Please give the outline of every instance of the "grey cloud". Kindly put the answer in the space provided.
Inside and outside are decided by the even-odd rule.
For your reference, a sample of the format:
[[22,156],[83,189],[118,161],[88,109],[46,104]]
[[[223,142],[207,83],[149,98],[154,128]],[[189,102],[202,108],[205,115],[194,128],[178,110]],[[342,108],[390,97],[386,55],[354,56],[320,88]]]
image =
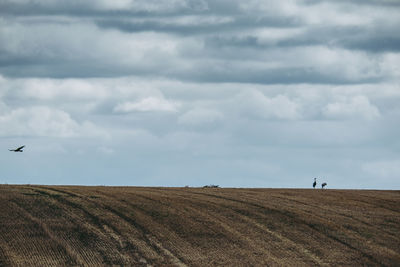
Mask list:
[[214,49],[235,48],[262,50],[277,48],[279,47],[277,44],[279,40],[275,40],[274,38],[270,38],[269,42],[262,41],[259,36],[255,35],[248,35],[240,36],[230,35],[226,36],[222,35],[212,35],[204,38],[204,41],[206,48]]
[[[205,33],[210,32],[210,25],[180,25],[162,22],[163,21],[151,21],[133,22],[125,20],[119,20],[111,19],[106,20],[105,19],[96,21],[96,25],[102,28],[109,29],[117,29],[124,32],[140,32],[151,31],[160,32],[173,33],[185,35],[189,35]],[[216,31],[225,29],[229,27],[229,25],[211,25],[212,30]]]
[[303,33],[291,38],[280,40],[276,45],[281,47],[322,45],[334,47],[341,47],[353,50],[362,50],[375,53],[388,52],[396,52],[400,51],[400,38],[396,33],[397,29],[392,26],[378,25],[371,27],[368,26],[360,27],[351,26],[347,27],[344,26],[340,27],[322,27],[312,28]]
[[82,1],[70,0],[72,1],[63,0],[52,3],[47,1],[35,0],[19,1],[5,0],[0,3],[0,14],[15,16],[32,16],[61,15],[79,17],[152,17],[158,17],[197,14],[206,12],[210,14],[239,14],[241,11],[239,7],[240,1],[215,0],[211,1],[207,0],[171,0],[155,1],[151,0],[129,1],[125,1],[120,6],[118,1],[98,1],[94,0]]
[[[15,77],[56,77],[60,78],[69,77],[109,77],[133,75],[143,75],[150,74],[156,68],[163,68],[172,58],[167,59],[169,51],[163,49],[162,44],[148,39],[131,39],[127,36],[110,33],[106,35],[96,31],[96,27],[88,23],[64,25],[52,25],[48,27],[43,24],[24,24],[15,22],[3,25],[5,31],[0,31],[0,39],[9,41],[0,43],[0,50],[3,52],[0,57],[0,70],[5,75]],[[138,46],[137,52],[131,50],[131,46]],[[118,42],[114,42],[113,38],[120,38]],[[154,38],[163,38],[155,36]]]
[[[119,65],[108,64],[106,65],[101,65],[101,63],[95,64],[89,64],[85,65],[84,62],[63,62],[59,60],[58,62],[45,62],[48,64],[41,64],[35,60],[28,61],[31,64],[26,64],[26,61],[20,60],[11,65],[0,66],[0,70],[5,76],[18,78],[21,77],[39,77],[46,78],[44,77],[59,78],[84,78],[107,77],[117,77],[133,75],[138,75],[145,76],[150,74],[138,68],[125,68]],[[23,66],[23,72],[21,72],[21,66]]]
[[397,28],[391,26],[377,25],[373,27],[365,26],[340,26],[308,27],[304,32],[295,34],[292,36],[277,38],[272,38],[267,42],[256,35],[235,36],[235,35],[230,36],[214,35],[205,38],[205,43],[210,47],[237,47],[261,50],[277,48],[286,48],[306,46],[322,46],[343,48],[351,50],[360,50],[373,53],[392,52],[396,52],[400,51],[400,37],[396,34]]
[[5,0],[0,3],[0,14],[19,16],[57,15],[78,16],[76,17],[91,16],[147,16],[150,14],[175,14],[181,12],[200,12],[208,7],[199,0],[199,4],[194,3],[197,1],[184,0],[180,1],[128,1],[122,2],[122,6],[118,1],[113,2],[101,1],[74,1],[61,1],[53,2],[37,0],[30,1],[30,0],[17,2]]
[[189,81],[203,82],[226,83],[230,82],[237,83],[277,84],[294,84],[298,83],[321,84],[351,84],[362,83],[379,82],[381,78],[373,77],[359,78],[355,80],[340,75],[335,75],[331,73],[323,72],[319,69],[311,67],[303,67],[270,68],[260,69],[259,68],[233,67],[228,64],[221,66],[216,66],[211,64],[203,67],[197,71],[189,74],[182,73],[176,76],[181,79]]
[[62,15],[82,17],[83,16],[90,16],[119,17],[124,16],[128,17],[133,16],[137,17],[181,15],[196,14],[206,12],[209,14],[236,15],[243,14],[242,1],[214,0],[174,0],[152,1],[154,0],[124,1],[121,6],[119,1],[98,1],[94,0],[82,1],[73,0],[69,1],[65,0],[54,2],[35,0],[17,1],[5,0],[0,3],[0,14],[19,16],[56,15]]
[[[300,65],[292,66],[293,62],[284,50],[276,51],[272,48],[266,48],[260,53],[259,49],[252,51],[245,51],[246,45],[254,43],[256,39],[244,39],[244,43],[227,50],[217,42],[211,41],[205,41],[204,45],[196,39],[183,39],[176,37],[164,40],[166,36],[154,34],[133,36],[113,32],[103,33],[98,29],[89,24],[80,27],[76,24],[53,27],[48,30],[42,25],[33,25],[33,29],[41,31],[35,34],[20,30],[21,25],[17,24],[14,29],[25,37],[9,34],[5,34],[4,38],[15,38],[11,42],[26,49],[18,51],[8,43],[2,43],[4,53],[1,58],[0,69],[4,75],[12,77],[50,77],[57,78],[80,77],[117,77],[133,75],[147,77],[164,77],[199,82],[230,82],[271,84],[284,83],[288,84],[299,83],[317,83],[336,84],[379,81],[381,76],[368,76],[357,78],[350,78],[342,72],[319,67],[318,63],[312,63],[305,62]],[[268,61],[272,58],[281,64],[290,63],[282,67],[268,67]],[[79,34],[79,41],[70,38],[74,33]],[[119,38],[119,42],[114,42],[109,38]],[[56,40],[46,39],[50,34]],[[303,56],[304,61],[309,56]]]
[[[60,17],[61,24],[56,24],[57,16],[53,16],[51,21],[47,21],[42,17],[26,19],[6,18],[1,27],[11,30],[0,32],[0,39],[15,39],[0,45],[0,72],[10,77],[54,77],[58,78],[79,77],[117,77],[133,75],[147,77],[163,77],[198,82],[230,82],[272,84],[283,83],[314,83],[337,84],[364,82],[380,82],[384,75],[373,75],[357,78],[350,78],[342,72],[337,72],[316,63],[310,63],[305,56],[303,66],[287,64],[289,59],[282,57],[278,66],[270,67],[260,65],[263,60],[268,63],[270,57],[277,58],[275,51],[282,55],[298,47],[320,46],[353,50],[361,50],[377,53],[399,51],[399,40],[394,33],[394,28],[387,23],[378,24],[372,29],[365,27],[307,26],[301,16],[273,14],[273,10],[266,14],[249,15],[236,2],[226,12],[223,8],[227,2],[210,2],[201,4],[204,8],[193,8],[201,12],[188,17],[179,15],[163,16],[158,14],[141,17],[107,17],[100,14],[96,17],[84,19],[76,18],[69,22]],[[261,36],[254,30],[274,28],[282,33],[288,29],[300,29],[299,33],[287,33],[281,36]],[[63,10],[81,7],[75,2],[63,2],[63,4],[49,6]],[[172,5],[171,9],[186,7],[192,8],[194,2],[178,2]],[[135,34],[150,33],[157,37],[156,41]],[[171,51],[163,51],[164,42],[172,40]],[[145,48],[145,42],[160,44],[153,48]],[[139,49],[131,42],[142,41]],[[99,9],[103,12],[119,12],[111,9]],[[196,23],[196,16],[203,19]],[[118,29],[116,33],[106,29]],[[39,1],[38,7],[46,6]],[[2,4],[12,6],[10,1]],[[191,19],[190,23],[184,22],[187,18]],[[12,49],[9,44],[16,44]],[[33,4],[27,0],[26,5]],[[32,31],[38,32],[33,36]],[[239,60],[247,61],[242,64]]]
[[184,24],[180,23],[174,23],[164,20],[152,20],[150,19],[139,21],[124,19],[100,19],[95,22],[100,28],[111,28],[120,30],[126,32],[141,32],[146,31],[165,32],[185,35],[208,34],[216,33],[224,31],[243,30],[260,27],[275,27],[279,28],[290,27],[297,27],[302,24],[300,19],[292,17],[257,17],[253,18],[241,15],[243,16],[226,17],[225,21],[223,16],[218,20],[208,22],[206,21],[193,24],[191,23]]
[[395,0],[302,0],[302,3],[310,5],[312,5],[326,2],[337,3],[341,3],[357,5],[366,5],[379,6],[396,7],[400,7],[400,5],[399,1]]
[[[166,71],[157,68],[144,70],[138,66],[126,67],[110,65],[103,66],[93,65],[79,65],[79,61],[61,65],[53,64],[42,65],[35,63],[31,65],[23,65],[23,71],[22,73],[20,65],[6,66],[0,67],[3,74],[9,77],[41,77],[64,78],[73,78],[120,77],[132,75],[139,75],[143,77],[154,78],[166,77],[182,80],[188,82],[211,83],[244,83],[267,84],[294,84],[299,83],[322,84],[350,84],[378,82],[382,81],[383,77],[375,77],[353,78],[327,72],[323,72],[315,67],[293,67],[271,68],[233,67],[228,64],[219,65],[219,63],[208,62],[207,64],[193,65],[191,72],[187,72],[183,69],[179,69],[174,71]],[[79,67],[77,69],[77,62]]]
[[[58,183],[109,184],[137,185],[145,183],[164,186],[201,185],[208,183],[233,186],[294,187],[310,186],[310,177],[324,176],[332,187],[381,188],[400,188],[399,180],[389,177],[398,173],[399,132],[400,104],[398,63],[400,59],[398,1],[373,0],[357,1],[242,1],[220,0],[137,0],[133,1],[71,0],[52,1],[42,0],[0,0],[0,143],[2,147],[22,143],[27,145],[25,168],[19,169],[15,167],[20,161],[6,153],[0,153],[3,177],[20,177],[8,182]],[[377,182],[384,177],[386,183]]]
[[363,36],[359,38],[350,38],[341,42],[344,47],[351,49],[355,49],[362,50],[375,53],[386,52],[400,52],[400,38],[395,33],[387,35],[382,35],[378,33],[378,34],[369,35]]

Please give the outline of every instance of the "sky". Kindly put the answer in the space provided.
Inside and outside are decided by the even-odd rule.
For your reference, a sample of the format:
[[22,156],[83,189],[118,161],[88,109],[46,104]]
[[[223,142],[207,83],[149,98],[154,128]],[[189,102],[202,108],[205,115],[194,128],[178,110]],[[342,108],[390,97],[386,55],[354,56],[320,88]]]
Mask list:
[[[228,187],[309,188],[316,176],[318,183],[328,182],[327,188],[362,189],[400,189],[400,2],[396,0],[289,0],[285,1],[233,0],[0,0],[0,183],[17,184],[48,184],[154,186],[200,186],[212,184]],[[26,145],[24,153],[14,153],[7,150]]]

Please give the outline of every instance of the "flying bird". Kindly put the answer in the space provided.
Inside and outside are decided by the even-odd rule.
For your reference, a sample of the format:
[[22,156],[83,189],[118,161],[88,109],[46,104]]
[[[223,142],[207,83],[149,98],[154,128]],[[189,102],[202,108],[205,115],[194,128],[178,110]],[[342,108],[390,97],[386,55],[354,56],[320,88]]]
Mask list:
[[23,148],[26,147],[24,145],[15,149],[9,149],[9,151],[18,152],[23,152]]

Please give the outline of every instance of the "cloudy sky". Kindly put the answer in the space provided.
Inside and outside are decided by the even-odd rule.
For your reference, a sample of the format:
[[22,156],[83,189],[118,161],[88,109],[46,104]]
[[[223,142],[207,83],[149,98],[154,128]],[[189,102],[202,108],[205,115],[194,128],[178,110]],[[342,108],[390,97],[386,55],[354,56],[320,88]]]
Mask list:
[[[400,2],[396,0],[296,0],[280,1],[258,0],[241,1],[235,0],[0,0],[0,183],[175,186],[215,184],[225,187],[310,187],[314,177],[328,183],[328,188],[357,188],[400,189]],[[12,153],[7,149],[26,145],[25,153]]]

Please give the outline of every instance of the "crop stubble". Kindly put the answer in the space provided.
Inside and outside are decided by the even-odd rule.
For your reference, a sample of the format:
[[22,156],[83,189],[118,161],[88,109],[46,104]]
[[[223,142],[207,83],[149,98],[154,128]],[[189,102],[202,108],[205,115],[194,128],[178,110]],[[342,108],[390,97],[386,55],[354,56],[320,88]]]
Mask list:
[[0,185],[0,266],[40,266],[75,265],[86,266],[115,265],[158,266],[162,265],[177,266],[204,266],[208,265],[241,266],[281,266],[285,265],[308,266],[343,266],[347,265],[400,266],[400,191],[342,190],[197,188],[113,187],[46,186],[18,185]]

